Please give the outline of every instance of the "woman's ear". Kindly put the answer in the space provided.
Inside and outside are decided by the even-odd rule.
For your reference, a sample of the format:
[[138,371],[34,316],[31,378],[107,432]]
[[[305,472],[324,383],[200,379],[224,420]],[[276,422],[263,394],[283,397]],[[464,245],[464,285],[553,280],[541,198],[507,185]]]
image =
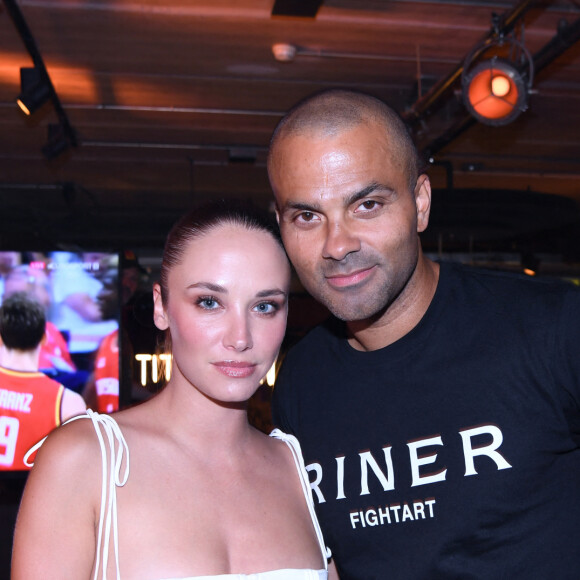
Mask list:
[[162,330],[166,330],[169,326],[167,315],[163,304],[160,285],[156,282],[153,286],[153,298],[154,304],[153,319],[155,324],[158,329]]

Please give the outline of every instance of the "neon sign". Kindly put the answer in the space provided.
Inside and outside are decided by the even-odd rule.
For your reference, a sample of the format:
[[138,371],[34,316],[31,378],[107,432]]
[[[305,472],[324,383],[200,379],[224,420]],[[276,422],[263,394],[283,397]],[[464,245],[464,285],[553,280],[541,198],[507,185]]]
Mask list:
[[150,368],[150,378],[153,383],[158,383],[160,379],[159,372],[161,364],[162,362],[165,370],[164,377],[166,382],[170,381],[171,373],[171,362],[172,356],[169,354],[162,354],[158,355],[154,354],[136,354],[135,358],[140,364],[140,381],[142,386],[146,386],[149,377],[148,374]]

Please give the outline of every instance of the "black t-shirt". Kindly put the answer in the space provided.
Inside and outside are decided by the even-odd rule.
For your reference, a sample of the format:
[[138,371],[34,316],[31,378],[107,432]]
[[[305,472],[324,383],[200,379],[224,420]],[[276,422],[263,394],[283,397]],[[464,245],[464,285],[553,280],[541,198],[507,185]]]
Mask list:
[[274,424],[299,438],[312,485],[315,503],[327,544],[332,549],[342,580],[403,579],[580,579],[580,291],[571,284],[532,280],[523,277],[442,263],[438,287],[428,311],[413,330],[391,346],[372,352],[355,351],[345,340],[341,323],[333,319],[312,331],[287,356],[274,390]]

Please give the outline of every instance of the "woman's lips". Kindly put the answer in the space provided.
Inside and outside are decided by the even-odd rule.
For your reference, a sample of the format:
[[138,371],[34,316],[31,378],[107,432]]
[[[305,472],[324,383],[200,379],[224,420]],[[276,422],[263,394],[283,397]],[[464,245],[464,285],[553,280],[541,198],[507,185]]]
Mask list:
[[252,363],[232,361],[220,361],[212,363],[217,369],[225,375],[232,378],[245,378],[251,376],[254,372],[256,368],[256,365]]

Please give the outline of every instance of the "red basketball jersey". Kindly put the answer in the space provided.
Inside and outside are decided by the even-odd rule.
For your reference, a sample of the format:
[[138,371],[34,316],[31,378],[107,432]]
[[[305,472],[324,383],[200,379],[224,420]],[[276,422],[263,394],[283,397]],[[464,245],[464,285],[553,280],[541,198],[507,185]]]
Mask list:
[[68,346],[63,336],[55,325],[47,320],[45,330],[45,338],[41,345],[39,360],[39,368],[44,369],[56,369],[73,373],[76,369],[68,350]]
[[110,413],[119,409],[119,362],[118,331],[114,331],[103,339],[98,349],[95,366],[95,378],[97,401],[97,411],[101,413]]
[[35,444],[61,423],[61,403],[64,391],[63,386],[40,372],[20,372],[0,367],[0,470],[25,470],[30,469],[23,462],[24,455]]

